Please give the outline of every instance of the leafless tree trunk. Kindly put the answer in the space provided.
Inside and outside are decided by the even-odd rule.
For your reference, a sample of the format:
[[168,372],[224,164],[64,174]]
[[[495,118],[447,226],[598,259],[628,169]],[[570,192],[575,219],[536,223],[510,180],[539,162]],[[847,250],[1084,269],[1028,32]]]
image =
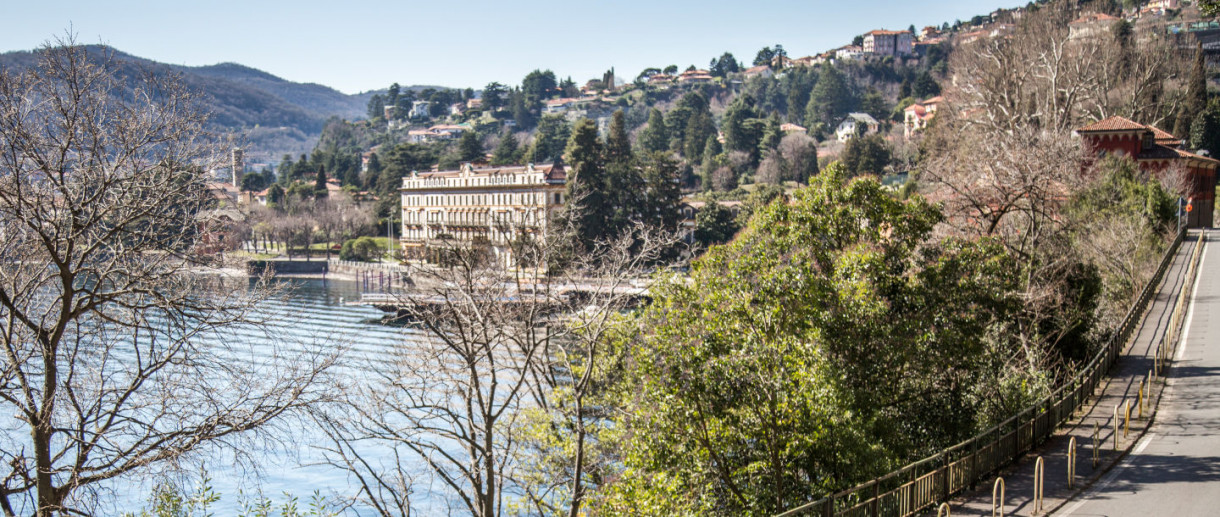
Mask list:
[[[332,464],[352,471],[361,485],[361,499],[387,517],[411,509],[412,479],[427,475],[439,480],[465,513],[480,516],[498,516],[504,511],[506,494],[523,494],[528,503],[548,513],[578,514],[586,492],[589,459],[587,424],[599,417],[585,402],[604,375],[600,356],[609,339],[614,318],[642,293],[646,267],[655,266],[679,239],[641,230],[630,237],[573,258],[559,239],[520,238],[512,246],[517,267],[505,268],[487,247],[453,241],[441,265],[416,267],[411,275],[418,289],[400,300],[403,312],[421,329],[423,343],[401,348],[389,366],[371,367],[375,380],[349,392],[351,398],[343,411],[318,417],[333,439],[327,454]],[[571,449],[544,451],[548,458],[530,457],[525,444],[539,440],[529,422],[532,414],[562,427],[548,432],[573,445]],[[392,450],[392,459],[374,458],[363,452],[373,442]],[[561,257],[567,261],[562,271],[546,268]],[[420,472],[410,470],[410,458],[424,465]],[[561,464],[543,473],[536,469]]]
[[129,90],[98,56],[89,56],[70,39],[40,49],[33,69],[0,72],[0,263],[0,412],[14,416],[0,437],[0,508],[6,515],[92,513],[91,488],[97,483],[167,465],[208,444],[223,445],[322,398],[318,386],[332,359],[321,355],[274,359],[259,367],[236,364],[225,352],[241,345],[222,341],[216,331],[252,320],[250,311],[269,291],[230,285],[193,273],[208,258],[197,253],[209,233],[221,230],[206,223],[214,204],[206,189],[206,174],[216,155],[203,128],[205,121],[180,85],[163,77],[145,77]]

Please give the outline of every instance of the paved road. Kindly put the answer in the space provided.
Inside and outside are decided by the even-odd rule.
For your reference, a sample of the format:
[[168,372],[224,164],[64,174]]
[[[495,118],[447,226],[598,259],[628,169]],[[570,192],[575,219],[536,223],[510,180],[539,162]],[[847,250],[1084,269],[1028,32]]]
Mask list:
[[1211,243],[1220,241],[1220,232],[1212,232],[1206,245],[1184,335],[1184,346],[1180,346],[1154,425],[1133,450],[1131,454],[1076,501],[1067,503],[1057,515],[1080,517],[1107,516],[1165,516],[1180,517],[1220,515],[1220,342],[1220,250],[1209,250]]

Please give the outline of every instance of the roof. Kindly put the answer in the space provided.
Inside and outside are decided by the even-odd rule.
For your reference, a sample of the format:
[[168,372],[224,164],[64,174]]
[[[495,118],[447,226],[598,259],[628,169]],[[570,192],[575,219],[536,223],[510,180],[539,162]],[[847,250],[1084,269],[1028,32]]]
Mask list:
[[1077,133],[1086,132],[1128,131],[1144,130],[1148,130],[1149,127],[1119,116],[1113,116],[1102,120],[1077,129]]
[[1070,24],[1077,24],[1092,23],[1106,21],[1118,21],[1119,18],[1103,13],[1090,13],[1070,22]]
[[[476,175],[522,174],[531,170],[540,171],[546,175],[547,179],[558,180],[566,180],[566,171],[561,161],[551,164],[539,165],[505,166],[478,168],[469,168],[469,173]],[[463,174],[463,170],[457,170],[419,172],[418,177],[455,177]]]
[[910,32],[905,30],[898,31],[882,30],[873,30],[864,34],[867,35],[889,35],[910,34]]
[[944,102],[945,100],[943,96],[935,96],[924,101],[920,104],[926,105],[939,104]]
[[877,120],[870,115],[866,113],[853,112],[848,114],[846,118],[854,119],[858,121],[863,122],[869,124],[878,124]]
[[746,75],[750,75],[763,73],[770,70],[770,67],[766,65],[761,65],[748,68],[743,71]]
[[790,123],[785,123],[780,126],[780,130],[783,132],[806,132],[807,128],[796,124]]

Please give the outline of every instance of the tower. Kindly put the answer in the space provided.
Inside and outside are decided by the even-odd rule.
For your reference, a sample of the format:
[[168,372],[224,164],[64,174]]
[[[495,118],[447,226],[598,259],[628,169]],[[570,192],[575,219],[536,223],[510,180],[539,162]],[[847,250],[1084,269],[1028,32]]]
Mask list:
[[232,184],[240,188],[242,176],[244,171],[243,149],[234,147],[231,152],[232,168]]

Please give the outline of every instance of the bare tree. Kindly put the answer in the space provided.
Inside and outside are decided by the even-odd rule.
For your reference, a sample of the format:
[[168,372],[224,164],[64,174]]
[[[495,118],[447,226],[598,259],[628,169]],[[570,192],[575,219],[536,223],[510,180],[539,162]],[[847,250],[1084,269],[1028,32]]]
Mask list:
[[70,39],[39,49],[32,69],[0,71],[0,232],[6,245],[0,251],[0,411],[11,416],[0,433],[0,508],[6,516],[29,512],[40,516],[92,513],[98,483],[168,465],[201,448],[228,444],[322,398],[318,383],[331,361],[320,355],[272,358],[255,367],[231,357],[241,345],[221,338],[221,329],[251,320],[251,308],[268,295],[267,289],[246,289],[193,273],[208,257],[198,254],[205,235],[217,230],[206,222],[214,204],[207,193],[205,172],[218,156],[203,128],[205,121],[179,83],[164,77],[116,78],[107,60],[88,55]]
[[[589,471],[600,469],[601,461],[590,461],[588,424],[599,417],[588,402],[603,376],[601,355],[608,346],[613,318],[640,296],[648,281],[644,271],[659,262],[679,239],[641,229],[612,243],[601,243],[588,253],[573,255],[562,238],[541,239],[524,234],[510,246],[515,265],[506,269],[490,247],[455,241],[440,251],[441,265],[416,267],[411,274],[418,289],[400,298],[401,313],[423,330],[423,343],[398,350],[389,367],[371,367],[375,380],[351,390],[349,403],[342,411],[318,416],[334,441],[327,451],[331,463],[351,471],[362,486],[360,498],[385,516],[409,512],[416,488],[410,481],[425,475],[438,479],[463,512],[485,517],[503,513],[506,498],[522,497],[539,512],[577,514],[585,497]],[[572,443],[559,451],[528,449],[528,444],[549,443],[552,438]],[[391,450],[391,454],[368,455],[370,442]],[[425,465],[420,471],[411,470],[411,458]]]

